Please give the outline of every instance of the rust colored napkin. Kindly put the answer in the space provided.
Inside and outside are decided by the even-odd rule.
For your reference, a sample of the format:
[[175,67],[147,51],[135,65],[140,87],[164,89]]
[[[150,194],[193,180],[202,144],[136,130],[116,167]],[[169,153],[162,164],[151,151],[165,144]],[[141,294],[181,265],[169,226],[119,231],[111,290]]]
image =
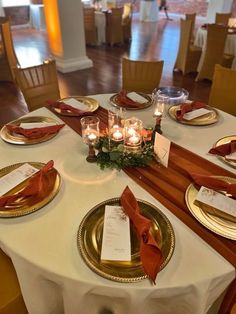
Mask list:
[[65,102],[54,101],[48,100],[47,103],[50,107],[55,108],[57,108],[61,110],[61,113],[74,113],[79,116],[90,115],[93,113],[90,111],[85,111],[74,107],[64,103]]
[[129,93],[125,90],[121,90],[123,91],[120,91],[116,98],[118,102],[121,107],[138,108],[141,106],[142,106],[142,104],[138,102],[134,101],[127,96],[127,93]]
[[235,184],[231,184],[224,181],[218,178],[217,178],[210,176],[195,174],[196,173],[192,174],[191,175],[191,176],[195,183],[200,186],[204,186],[211,189],[218,191],[225,191],[225,192],[230,194],[234,197],[236,197],[236,182]]
[[125,213],[128,215],[135,227],[139,237],[140,237],[140,257],[141,261],[144,271],[152,281],[155,285],[156,274],[159,272],[162,261],[162,253],[157,244],[155,240],[149,231],[151,225],[151,221],[147,218],[141,215],[138,203],[129,187],[127,186],[123,192],[120,201]]
[[14,206],[15,203],[17,206],[17,201],[37,195],[43,192],[43,190],[48,188],[47,187],[48,181],[46,177],[47,173],[53,168],[54,163],[51,159],[47,164],[42,167],[35,175],[30,178],[27,185],[24,189],[17,193],[13,195],[4,196],[0,197],[0,208],[4,208],[5,206],[10,205]]
[[215,154],[221,156],[229,155],[235,152],[236,152],[236,140],[232,140],[232,141],[226,144],[220,145],[216,147],[210,149],[209,152],[211,154]]
[[11,132],[9,133],[14,133],[22,135],[27,138],[30,139],[37,139],[47,135],[58,133],[60,130],[62,128],[66,125],[64,124],[56,125],[39,128],[24,129],[24,128],[14,125],[8,124],[7,123],[6,128]]
[[201,102],[193,101],[192,103],[188,103],[182,104],[180,105],[180,109],[176,111],[176,118],[179,122],[180,121],[183,119],[184,114],[192,111],[198,109],[207,107],[206,106],[206,104]]

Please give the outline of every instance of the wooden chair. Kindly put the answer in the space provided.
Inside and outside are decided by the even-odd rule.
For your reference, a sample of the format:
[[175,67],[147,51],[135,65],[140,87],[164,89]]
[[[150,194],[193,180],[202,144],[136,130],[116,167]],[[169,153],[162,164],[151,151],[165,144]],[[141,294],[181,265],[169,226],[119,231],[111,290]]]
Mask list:
[[92,44],[96,45],[97,43],[97,29],[95,23],[95,9],[93,8],[89,8],[85,7],[83,8],[84,16],[84,22],[85,38],[86,44]]
[[122,88],[128,91],[133,91],[137,92],[150,93],[157,87],[159,86],[160,81],[163,69],[164,61],[136,61],[123,58],[122,61]]
[[132,12],[133,8],[132,7],[132,3],[124,3],[123,10],[122,20],[123,38],[125,42],[129,42],[131,38],[132,16]]
[[21,90],[23,94],[30,112],[41,107],[45,106],[47,100],[56,100],[60,98],[60,95],[57,75],[56,64],[54,60],[47,60],[43,64],[22,69],[23,68],[15,68],[15,74],[16,82]]
[[231,13],[216,13],[215,19],[215,23],[218,24],[222,24],[228,26],[228,23],[231,16]]
[[106,41],[111,45],[123,43],[123,39],[122,20],[123,8],[112,8],[111,11],[111,13],[107,13],[106,33]]
[[191,38],[190,42],[193,43],[194,43],[194,37],[195,39],[194,33],[195,29],[196,13],[191,13],[193,14],[185,14],[185,19],[187,20],[191,20],[192,22],[192,31]]
[[208,105],[212,106],[236,116],[236,94],[235,90],[236,84],[236,70],[229,69],[221,66],[222,65],[216,65],[215,68],[212,83]]
[[0,17],[0,33],[2,40],[1,50],[0,61],[0,80],[3,81],[14,81],[14,73],[13,68],[19,66],[19,64],[14,48],[11,31],[9,18],[4,17]]
[[174,68],[175,69],[182,71],[183,75],[184,75],[191,72],[195,72],[197,71],[197,67],[201,56],[201,52],[202,52],[201,48],[191,45],[192,27],[192,21],[191,19],[185,20],[181,19],[180,22],[180,38],[178,52]]
[[207,34],[206,49],[204,53],[204,58],[197,77],[196,80],[197,81],[201,79],[205,79],[212,80],[214,69],[216,64],[220,64],[226,67],[231,67],[234,57],[234,55],[224,54],[224,49],[228,30],[227,26],[222,25],[218,24],[209,24],[207,27]]
[[15,270],[10,258],[0,249],[0,276],[1,280],[0,287],[0,314],[27,314],[28,312],[25,306]]

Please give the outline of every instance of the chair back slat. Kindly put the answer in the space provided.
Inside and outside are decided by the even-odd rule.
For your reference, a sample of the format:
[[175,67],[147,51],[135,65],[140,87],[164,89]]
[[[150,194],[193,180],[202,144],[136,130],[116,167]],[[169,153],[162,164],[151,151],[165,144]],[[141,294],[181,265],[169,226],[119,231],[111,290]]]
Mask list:
[[0,63],[0,80],[10,81],[14,81],[14,72],[13,68],[14,68],[20,65],[19,64],[14,48],[12,36],[9,19],[5,17],[0,17],[0,33],[2,40],[2,48],[1,46],[2,53]]
[[205,78],[206,79],[212,80],[213,75],[215,66],[217,64],[222,64],[224,57],[224,51],[227,34],[228,30],[227,26],[222,25],[218,24],[208,24],[207,29],[207,33],[206,48],[204,58],[200,69],[197,78],[197,80]]
[[227,26],[229,22],[230,16],[231,18],[231,13],[216,13],[215,19],[215,23],[218,24],[222,24]]
[[236,116],[236,95],[235,91],[236,81],[236,70],[230,69],[223,67],[220,65],[216,65],[214,71],[214,72],[211,89],[208,103],[209,105],[217,108],[233,115]]
[[26,68],[24,69],[19,68],[15,68],[15,75],[16,81],[22,92],[26,101],[29,111],[32,111],[38,108],[45,106],[47,100],[56,100],[60,98],[59,88],[57,74],[55,60],[49,60],[40,65]]
[[95,9],[93,8],[85,8],[83,9],[84,17],[84,24],[85,36],[86,44],[96,44],[97,42],[97,30],[95,22]]
[[131,91],[148,93],[152,93],[155,88],[159,86],[160,81],[162,73],[164,61],[136,61],[123,58],[122,61],[122,86],[124,90]]

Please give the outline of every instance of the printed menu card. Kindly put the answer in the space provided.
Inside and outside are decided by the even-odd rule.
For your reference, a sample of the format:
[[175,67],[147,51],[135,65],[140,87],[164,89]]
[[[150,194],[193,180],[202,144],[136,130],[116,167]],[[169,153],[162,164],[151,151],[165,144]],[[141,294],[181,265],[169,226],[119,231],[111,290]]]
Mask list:
[[0,196],[4,195],[6,193],[25,180],[30,177],[34,174],[40,170],[36,168],[27,163],[26,163],[14,170],[4,176],[0,178]]
[[105,208],[104,221],[103,234],[101,256],[101,260],[126,261],[131,261],[131,254],[130,231],[130,224],[129,217],[123,212],[122,207],[118,206],[108,206],[108,204]]

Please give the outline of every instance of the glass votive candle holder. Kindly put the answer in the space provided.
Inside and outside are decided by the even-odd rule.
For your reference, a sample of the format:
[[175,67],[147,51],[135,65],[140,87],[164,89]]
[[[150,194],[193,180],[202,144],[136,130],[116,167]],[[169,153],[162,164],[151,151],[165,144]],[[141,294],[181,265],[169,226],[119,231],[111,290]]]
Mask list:
[[119,142],[123,141],[123,136],[124,120],[125,112],[123,108],[118,108],[120,109],[114,108],[113,110],[113,107],[111,111],[110,109],[108,112],[108,128],[109,136],[110,140],[115,142]]
[[169,103],[169,96],[157,93],[152,95],[153,107],[153,116],[157,118],[159,117],[161,118],[165,113],[168,107]]
[[162,134],[161,125],[161,121],[163,116],[165,116],[169,103],[169,96],[166,95],[162,93],[156,92],[155,91],[152,95],[153,109],[153,115],[156,120],[155,122],[154,135],[155,137],[155,132]]
[[142,121],[134,117],[125,120],[124,129],[124,145],[126,150],[132,151],[136,151],[140,149],[141,148],[142,140],[142,135],[143,125]]
[[94,146],[98,140],[99,138],[99,126],[100,120],[98,117],[90,116],[86,116],[82,118],[81,117],[80,123],[81,121],[82,131],[82,136],[83,142],[87,144],[87,145],[91,145]]
[[97,158],[95,153],[94,146],[97,142],[99,139],[100,132],[99,127],[100,119],[97,117],[91,116],[88,116],[81,118],[80,123],[81,121],[82,132],[82,136],[83,142],[89,146],[89,153],[86,159],[89,162],[96,162]]

